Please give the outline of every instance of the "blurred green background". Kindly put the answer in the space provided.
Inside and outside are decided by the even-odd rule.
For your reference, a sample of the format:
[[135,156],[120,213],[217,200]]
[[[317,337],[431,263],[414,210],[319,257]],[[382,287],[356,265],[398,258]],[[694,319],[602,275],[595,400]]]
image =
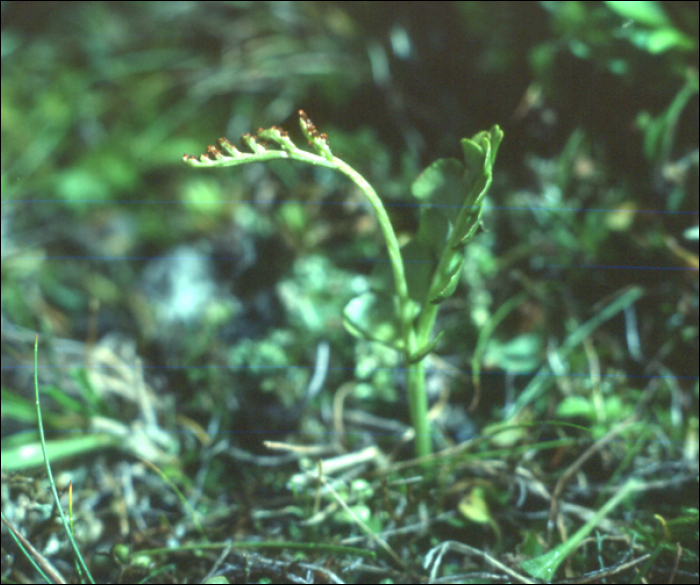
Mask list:
[[[180,163],[183,153],[199,155],[221,135],[238,144],[239,135],[274,125],[285,127],[301,145],[296,111],[305,110],[338,155],[363,174],[384,199],[403,239],[415,233],[417,212],[409,196],[411,182],[426,165],[440,157],[459,156],[459,139],[499,124],[505,132],[480,236],[469,246],[461,288],[442,311],[437,330],[445,331],[432,365],[433,401],[448,387],[459,423],[444,423],[444,445],[469,436],[488,423],[505,418],[517,395],[546,362],[559,377],[553,391],[532,401],[533,420],[550,415],[599,427],[599,436],[642,403],[668,442],[669,459],[695,458],[687,443],[698,418],[698,4],[687,2],[2,2],[2,428],[3,442],[36,425],[17,405],[30,398],[34,330],[49,338],[40,380],[56,394],[76,399],[55,422],[54,431],[85,428],[97,414],[129,424],[139,410],[129,396],[129,374],[106,390],[85,366],[144,363],[146,384],[162,397],[160,424],[237,430],[232,442],[254,453],[265,452],[260,440],[327,428],[303,417],[308,403],[330,405],[329,394],[351,380],[356,402],[367,412],[408,421],[397,358],[391,351],[355,340],[341,326],[344,303],[368,286],[368,276],[383,247],[369,209],[347,180],[326,170],[281,163],[214,171],[195,171]],[[635,288],[644,293],[605,322],[561,364],[551,362],[556,348],[614,299]],[[323,347],[330,348],[324,393],[309,397],[308,387]],[[480,342],[481,400],[471,414],[473,355]],[[574,376],[589,375],[593,362],[598,390]],[[101,347],[115,360],[87,355]],[[182,455],[191,472],[198,457]],[[697,506],[697,481],[688,495]]]

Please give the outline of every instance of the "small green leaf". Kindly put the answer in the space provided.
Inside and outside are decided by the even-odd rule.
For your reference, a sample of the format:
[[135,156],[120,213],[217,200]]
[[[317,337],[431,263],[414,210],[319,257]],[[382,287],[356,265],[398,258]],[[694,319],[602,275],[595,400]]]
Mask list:
[[409,356],[407,361],[409,365],[422,361],[427,355],[433,351],[437,344],[443,333],[441,330],[435,338],[423,347],[414,353]]
[[420,200],[431,203],[433,207],[444,210],[447,217],[454,214],[454,209],[451,213],[449,208],[460,208],[463,202],[464,192],[464,187],[462,183],[463,165],[457,160],[453,158],[441,159],[434,162],[421,173],[412,184],[412,195]]
[[467,168],[482,168],[485,155],[484,149],[477,141],[479,137],[478,135],[471,139],[463,138],[465,139],[460,140],[463,152],[465,164]]
[[445,214],[435,208],[426,208],[422,210],[420,220],[417,236],[417,240],[429,246],[438,257],[442,255],[446,242],[450,232],[450,224]]
[[[437,224],[435,216],[436,211],[443,215],[448,221],[447,226],[435,225],[441,230],[434,235],[437,241],[446,233],[450,234],[450,229],[458,220],[468,199],[467,184],[464,180],[465,170],[463,165],[455,159],[441,159],[436,161],[422,172],[412,185],[412,194],[420,200],[430,204],[430,210],[424,210],[422,215],[426,217],[426,222]],[[424,227],[421,239],[430,241],[430,237],[427,232],[428,228]],[[441,247],[437,252],[441,256],[443,248]]]
[[482,209],[482,203],[492,179],[492,171],[497,151],[503,136],[502,132],[498,126],[494,126],[489,132],[480,132],[471,139],[463,139],[461,143],[464,153],[467,170],[464,176],[467,194],[460,214],[455,226],[455,232],[452,236],[452,241],[464,246],[476,232]]
[[437,264],[437,261],[428,246],[419,241],[414,239],[401,249],[402,257],[404,263],[409,295],[414,300],[422,304],[426,297],[428,292],[433,272]]
[[456,250],[464,247],[468,242],[475,234],[478,229],[479,225],[479,221],[481,216],[481,207],[469,219],[467,223],[468,227],[457,244],[453,247]]
[[475,487],[466,495],[462,498],[458,505],[459,512],[466,518],[473,522],[481,524],[490,524],[494,522],[493,517],[486,500],[485,490],[481,487]]
[[458,285],[464,260],[464,254],[460,251],[454,251],[446,273],[441,276],[441,287],[439,291],[430,298],[430,302],[434,304],[439,304],[454,293]]
[[504,133],[498,125],[494,125],[489,131],[490,137],[490,145],[491,143],[490,155],[491,167],[495,162],[496,158],[500,144],[504,136]]

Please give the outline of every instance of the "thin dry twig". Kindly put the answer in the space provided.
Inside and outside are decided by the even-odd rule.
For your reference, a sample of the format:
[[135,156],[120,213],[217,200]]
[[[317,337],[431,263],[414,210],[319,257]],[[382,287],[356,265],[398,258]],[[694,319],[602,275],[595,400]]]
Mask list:
[[11,522],[3,517],[2,521],[17,538],[47,574],[52,578],[54,582],[64,585],[68,583],[58,570],[53,566],[51,562],[32,546],[32,545],[19,531]]
[[559,583],[568,585],[577,584],[581,584],[597,582],[601,582],[601,580],[632,568],[646,561],[650,556],[650,554],[646,554],[631,561],[625,561],[608,568],[588,573],[572,579],[563,579],[559,581]]
[[[426,556],[424,566],[426,569],[432,563],[433,567],[430,574],[430,579],[429,583],[435,583],[437,578],[437,574],[444,554],[451,551],[478,556],[494,567],[503,572],[516,582],[528,585],[535,585],[541,581],[532,580],[522,575],[511,569],[493,557],[484,552],[465,544],[454,541],[445,541],[440,545],[430,550]],[[433,564],[433,560],[437,554],[437,558]]]

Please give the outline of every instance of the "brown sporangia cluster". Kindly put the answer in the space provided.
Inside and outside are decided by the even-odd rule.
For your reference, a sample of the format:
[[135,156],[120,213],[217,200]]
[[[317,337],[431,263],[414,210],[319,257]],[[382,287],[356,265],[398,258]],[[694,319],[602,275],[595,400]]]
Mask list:
[[[280,136],[284,138],[288,138],[288,132],[283,129],[273,125],[273,126],[270,127],[270,130],[278,132]],[[262,128],[258,128],[258,133],[260,133],[264,131]]]
[[[185,154],[182,161],[194,160],[195,161],[204,162],[220,160],[229,156],[235,157],[239,152],[233,144],[225,138],[219,138],[217,141],[217,146],[209,145],[204,153],[198,157],[193,155]],[[328,147],[328,136],[324,133],[319,133],[315,126],[303,110],[299,110],[299,115],[311,140],[309,140],[309,145],[313,147],[313,140]],[[258,135],[265,130],[259,128],[256,135],[246,134],[242,135],[241,140],[242,144],[249,147],[251,141],[267,149],[269,145],[269,140],[261,140]],[[270,130],[278,133],[281,138],[289,138],[288,132],[276,126],[272,126]]]
[[210,158],[216,160],[223,158],[223,155],[220,150],[215,147],[211,145],[209,145],[206,151],[206,155]]
[[218,160],[223,159],[225,155],[221,152],[220,148],[224,147],[227,150],[237,151],[237,149],[225,138],[220,138],[217,140],[218,148],[212,145],[208,146],[204,154],[200,155],[199,157],[187,154],[183,155],[183,161],[192,160],[197,160],[204,163],[207,160]]
[[[299,110],[299,115],[303,122],[309,135],[315,139],[322,141],[326,145],[328,145],[328,138],[327,134],[318,132],[315,126],[303,110]],[[313,145],[311,141],[309,141],[309,145]]]

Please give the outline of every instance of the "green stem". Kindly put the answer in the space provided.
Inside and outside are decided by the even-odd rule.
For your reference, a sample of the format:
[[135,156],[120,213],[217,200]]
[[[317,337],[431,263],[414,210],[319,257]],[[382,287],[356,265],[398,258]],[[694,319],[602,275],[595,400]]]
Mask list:
[[400,246],[385,208],[376,192],[364,177],[344,162],[334,157],[333,161],[335,168],[350,178],[365,194],[374,210],[379,222],[380,228],[384,237],[394,277],[396,292],[400,300],[402,313],[401,320],[405,321],[404,315],[407,311],[406,305],[409,299],[407,282],[400,250]]
[[428,404],[425,380],[425,360],[423,359],[407,368],[407,385],[410,411],[415,434],[415,449],[417,457],[426,457],[430,455],[432,451],[430,428],[428,416]]
[[364,192],[375,212],[386,243],[389,259],[392,267],[396,292],[399,302],[399,315],[404,343],[404,362],[407,374],[406,380],[410,413],[415,433],[416,457],[424,457],[430,455],[431,451],[430,431],[428,417],[428,404],[425,385],[424,359],[409,367],[411,357],[423,344],[416,334],[410,309],[410,300],[404,266],[398,240],[385,208],[374,189],[357,171],[339,159],[332,157],[337,169],[348,177]]

